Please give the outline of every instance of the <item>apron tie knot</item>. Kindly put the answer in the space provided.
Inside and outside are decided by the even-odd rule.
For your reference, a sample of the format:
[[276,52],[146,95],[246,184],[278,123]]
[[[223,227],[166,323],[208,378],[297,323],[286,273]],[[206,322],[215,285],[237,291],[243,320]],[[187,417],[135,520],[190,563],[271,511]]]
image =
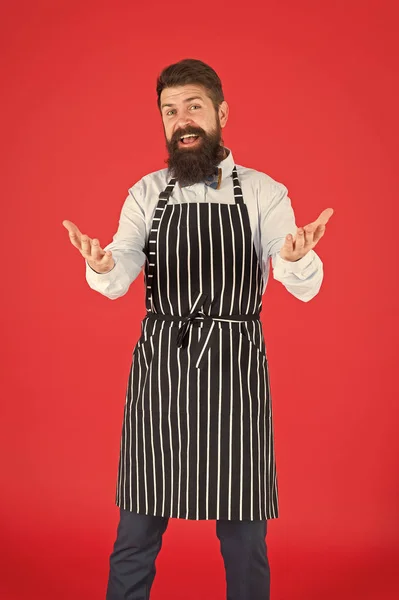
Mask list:
[[200,311],[191,314],[184,318],[182,323],[179,328],[177,336],[177,346],[182,347],[184,339],[185,339],[191,325],[193,321],[204,316],[204,314]]

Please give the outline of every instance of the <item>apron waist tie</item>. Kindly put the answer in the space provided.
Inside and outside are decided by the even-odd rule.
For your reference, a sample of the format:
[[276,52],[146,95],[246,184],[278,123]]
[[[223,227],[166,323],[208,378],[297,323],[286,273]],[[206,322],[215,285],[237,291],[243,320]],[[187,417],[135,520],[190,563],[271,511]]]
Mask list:
[[196,311],[184,317],[176,315],[148,312],[146,316],[151,319],[181,322],[177,337],[177,346],[182,347],[185,338],[189,331],[190,327],[194,321],[200,321],[212,323],[214,324],[214,321],[231,322],[241,322],[256,321],[260,319],[260,313],[231,315],[223,315],[213,316],[204,314],[202,311]]

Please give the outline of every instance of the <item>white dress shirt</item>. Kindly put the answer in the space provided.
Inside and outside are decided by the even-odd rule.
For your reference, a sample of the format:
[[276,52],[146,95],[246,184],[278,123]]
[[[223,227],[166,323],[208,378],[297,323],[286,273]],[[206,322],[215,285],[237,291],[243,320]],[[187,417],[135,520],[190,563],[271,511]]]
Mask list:
[[[271,260],[274,278],[282,283],[289,292],[302,301],[309,301],[318,293],[323,279],[323,264],[318,255],[312,250],[296,262],[287,261],[280,256],[279,252],[288,233],[296,235],[297,228],[294,214],[286,187],[266,174],[243,166],[236,165],[245,203],[248,209],[255,250],[262,268],[264,294],[269,276],[269,265]],[[171,176],[166,168],[147,175],[130,188],[121,212],[118,229],[111,243],[106,246],[105,250],[111,250],[115,265],[113,269],[107,273],[102,274],[95,272],[86,262],[86,279],[91,288],[111,299],[115,299],[125,294],[144,266],[146,257],[143,251],[146,243],[160,192],[164,190]],[[231,175],[235,162],[230,149],[228,155],[219,165],[222,170],[222,177],[219,189],[215,189],[201,182],[193,185],[181,187],[177,182],[169,199],[169,203],[209,202],[234,204],[233,183]]]

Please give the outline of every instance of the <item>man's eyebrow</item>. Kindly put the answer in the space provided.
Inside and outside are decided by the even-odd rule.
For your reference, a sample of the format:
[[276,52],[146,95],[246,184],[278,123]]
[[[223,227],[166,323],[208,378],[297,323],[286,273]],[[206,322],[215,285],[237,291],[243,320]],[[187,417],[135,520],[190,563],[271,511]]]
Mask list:
[[[185,103],[188,103],[194,100],[198,100],[203,101],[203,98],[199,96],[193,96],[195,97],[191,97],[184,100]],[[161,109],[162,109],[166,107],[172,107],[176,105],[174,104],[164,103],[166,104],[162,104]]]

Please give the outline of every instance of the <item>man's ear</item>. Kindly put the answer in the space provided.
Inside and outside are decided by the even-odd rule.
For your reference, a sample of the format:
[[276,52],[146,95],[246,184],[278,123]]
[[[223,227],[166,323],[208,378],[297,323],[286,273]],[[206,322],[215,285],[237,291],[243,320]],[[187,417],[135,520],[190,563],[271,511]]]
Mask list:
[[226,124],[228,119],[229,111],[229,107],[226,101],[223,101],[220,105],[218,111],[220,126],[223,128]]

